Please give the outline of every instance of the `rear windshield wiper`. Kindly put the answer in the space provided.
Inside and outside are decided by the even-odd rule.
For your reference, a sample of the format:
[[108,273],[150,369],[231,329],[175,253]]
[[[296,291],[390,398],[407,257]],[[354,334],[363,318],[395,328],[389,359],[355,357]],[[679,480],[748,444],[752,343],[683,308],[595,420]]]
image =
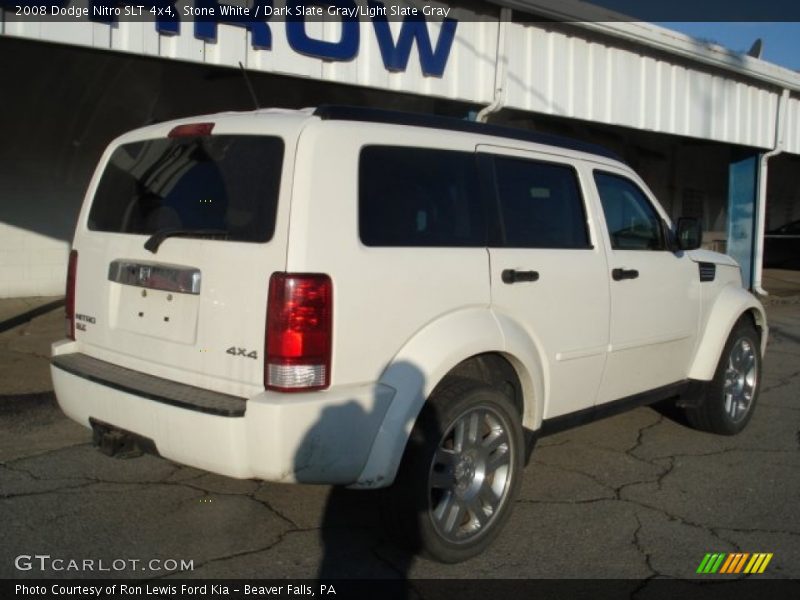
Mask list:
[[183,236],[190,237],[195,236],[199,237],[208,236],[229,236],[228,230],[214,229],[163,229],[153,234],[144,244],[144,248],[155,254],[163,241],[170,237],[176,237]]

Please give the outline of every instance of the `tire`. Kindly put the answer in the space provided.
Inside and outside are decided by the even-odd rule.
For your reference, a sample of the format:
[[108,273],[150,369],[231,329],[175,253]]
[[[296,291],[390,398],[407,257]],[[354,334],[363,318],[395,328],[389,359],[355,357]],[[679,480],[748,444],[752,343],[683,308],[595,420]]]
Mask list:
[[724,347],[713,379],[709,384],[705,395],[697,407],[686,408],[687,421],[696,429],[724,435],[735,435],[743,430],[751,418],[754,411],[760,386],[762,368],[759,336],[754,325],[746,315],[735,324]]
[[524,468],[524,442],[519,416],[511,401],[497,389],[471,380],[453,379],[436,390],[422,411],[412,431],[392,493],[393,517],[398,531],[412,550],[432,559],[447,563],[459,562],[480,554],[496,538],[510,514]]

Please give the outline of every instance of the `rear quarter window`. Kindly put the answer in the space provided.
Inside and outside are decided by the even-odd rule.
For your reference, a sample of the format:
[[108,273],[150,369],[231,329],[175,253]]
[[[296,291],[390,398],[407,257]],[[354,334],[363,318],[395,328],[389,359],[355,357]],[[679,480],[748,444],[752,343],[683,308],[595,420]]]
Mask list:
[[278,137],[216,135],[181,138],[155,139],[122,145],[114,151],[100,179],[88,218],[88,228],[94,231],[150,235],[163,230],[181,229],[225,231],[228,241],[265,242],[270,240],[274,232],[284,148],[283,141]]
[[498,200],[501,216],[503,246],[517,248],[583,249],[591,248],[583,199],[575,169],[568,165],[541,162],[525,159],[496,156],[494,160]]
[[412,147],[368,146],[361,150],[359,165],[359,230],[361,242],[368,246],[413,247],[485,247],[487,242],[487,220],[486,210],[480,196],[475,158],[474,153]]

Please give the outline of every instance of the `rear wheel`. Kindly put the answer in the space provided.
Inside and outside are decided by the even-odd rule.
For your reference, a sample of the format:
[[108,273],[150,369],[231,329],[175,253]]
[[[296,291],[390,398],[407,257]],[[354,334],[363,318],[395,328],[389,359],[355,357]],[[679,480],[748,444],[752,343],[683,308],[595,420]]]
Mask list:
[[743,317],[734,326],[724,348],[713,379],[710,383],[705,396],[697,407],[687,408],[687,418],[692,426],[702,430],[725,435],[733,435],[743,430],[751,418],[757,400],[761,377],[760,340],[755,327],[748,317]]
[[413,539],[417,550],[436,560],[449,563],[463,561],[482,552],[498,534],[509,515],[523,469],[523,439],[520,421],[514,406],[503,393],[482,383],[460,379],[454,380],[435,392],[421,414],[413,430],[394,489],[395,509],[405,537]]

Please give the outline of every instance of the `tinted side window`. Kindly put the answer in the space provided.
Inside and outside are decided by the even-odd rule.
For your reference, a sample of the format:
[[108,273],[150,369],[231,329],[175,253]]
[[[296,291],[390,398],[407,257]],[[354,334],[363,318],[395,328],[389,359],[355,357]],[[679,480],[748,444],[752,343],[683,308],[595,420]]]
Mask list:
[[623,250],[664,250],[664,241],[662,236],[661,219],[646,196],[636,184],[624,177],[596,171],[594,175],[601,201],[611,241],[612,248]]
[[401,246],[482,247],[487,245],[486,211],[480,197],[474,153],[405,147],[369,146],[362,149],[359,167],[359,230],[361,241],[368,246]]
[[530,248],[590,248],[585,211],[576,173],[572,167],[513,158],[495,157],[494,161],[501,218],[502,242],[505,247]]
[[280,137],[217,135],[213,136],[156,139],[126,144],[115,149],[98,184],[88,221],[89,230],[148,235],[166,229],[213,229],[227,232],[227,239],[236,241],[265,242],[273,236],[283,158],[284,145]]

